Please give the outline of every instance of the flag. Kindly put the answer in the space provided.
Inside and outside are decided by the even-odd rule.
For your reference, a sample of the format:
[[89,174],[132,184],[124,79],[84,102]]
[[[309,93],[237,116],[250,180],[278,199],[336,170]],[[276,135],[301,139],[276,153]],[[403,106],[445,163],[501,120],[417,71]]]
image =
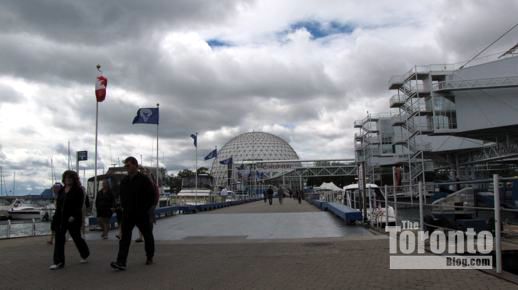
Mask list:
[[193,138],[193,143],[196,148],[197,146],[197,134],[191,134],[190,137]]
[[137,111],[137,115],[134,118],[132,124],[140,123],[151,124],[159,124],[159,109],[157,108],[141,108]]
[[217,149],[214,149],[214,150],[210,152],[207,156],[204,157],[204,160],[208,160],[214,158],[218,157],[217,156]]
[[233,163],[232,158],[231,156],[230,158],[220,161],[220,164],[227,165],[231,164]]
[[103,102],[106,96],[106,92],[107,82],[108,82],[107,78],[102,75],[98,75],[96,79],[95,89],[95,93],[97,101],[98,102]]

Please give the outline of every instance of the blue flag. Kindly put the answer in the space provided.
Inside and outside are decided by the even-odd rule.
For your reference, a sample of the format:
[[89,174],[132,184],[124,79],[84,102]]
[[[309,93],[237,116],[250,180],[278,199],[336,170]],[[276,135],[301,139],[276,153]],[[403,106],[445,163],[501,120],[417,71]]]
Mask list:
[[140,123],[149,124],[159,124],[159,109],[157,108],[140,108],[137,112],[137,114],[134,118],[132,124]]
[[217,149],[214,149],[214,150],[210,152],[207,156],[204,157],[204,160],[208,160],[214,158],[218,157],[217,156]]
[[193,138],[193,143],[196,148],[197,146],[197,134],[191,134],[190,137]]
[[232,162],[232,157],[229,158],[221,161],[220,160],[220,164],[227,165],[232,164],[233,160]]

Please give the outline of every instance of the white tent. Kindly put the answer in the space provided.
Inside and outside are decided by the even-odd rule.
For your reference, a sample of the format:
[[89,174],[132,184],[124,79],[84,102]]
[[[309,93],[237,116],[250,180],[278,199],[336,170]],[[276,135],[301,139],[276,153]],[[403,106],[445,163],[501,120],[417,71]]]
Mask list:
[[342,189],[334,184],[333,182],[329,182],[329,183],[324,182],[315,190],[321,190],[338,191],[342,191]]

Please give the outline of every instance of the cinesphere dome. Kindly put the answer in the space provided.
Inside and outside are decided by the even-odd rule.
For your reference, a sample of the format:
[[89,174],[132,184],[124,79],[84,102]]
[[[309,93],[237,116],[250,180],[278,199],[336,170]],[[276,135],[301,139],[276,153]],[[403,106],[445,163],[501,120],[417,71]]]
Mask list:
[[[228,159],[232,156],[234,165],[233,168],[233,178],[237,178],[238,167],[241,161],[248,160],[298,160],[299,158],[297,154],[291,146],[286,141],[279,137],[269,133],[261,132],[248,132],[237,136],[226,143],[218,152],[218,156],[213,162],[211,172],[216,186],[226,186],[228,178],[228,166],[220,164],[220,161]],[[264,177],[271,177],[278,173],[279,169],[267,169],[257,170],[264,174]]]

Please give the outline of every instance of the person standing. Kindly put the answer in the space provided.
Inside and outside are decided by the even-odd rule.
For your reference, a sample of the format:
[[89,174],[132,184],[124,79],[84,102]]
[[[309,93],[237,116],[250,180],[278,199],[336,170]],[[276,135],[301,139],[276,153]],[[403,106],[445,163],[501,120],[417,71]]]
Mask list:
[[228,195],[228,191],[226,187],[224,187],[220,192],[220,194],[222,202],[226,202],[227,197]]
[[269,205],[272,205],[273,199],[273,191],[272,186],[268,186],[270,187],[268,188],[266,194],[267,192],[267,194]]
[[115,208],[115,201],[114,196],[110,187],[110,182],[106,179],[102,181],[102,189],[97,193],[96,202],[97,217],[102,230],[101,239],[107,239],[110,227],[110,220],[113,214],[112,208]]
[[55,232],[55,243],[53,259],[55,263],[48,268],[51,270],[55,270],[63,268],[65,264],[65,236],[68,231],[74,242],[80,254],[81,258],[80,263],[87,263],[87,259],[90,254],[86,241],[81,237],[81,227],[83,222],[82,217],[82,212],[85,196],[85,194],[81,187],[78,175],[75,171],[68,170],[63,173],[62,178],[64,186],[58,193],[56,201],[56,209],[52,221]]
[[154,239],[152,231],[152,224],[150,220],[150,212],[153,207],[155,199],[155,190],[153,185],[149,178],[138,170],[138,162],[136,158],[132,157],[127,157],[124,162],[128,175],[122,179],[120,186],[120,196],[122,211],[122,235],[119,244],[119,249],[116,261],[110,264],[112,268],[120,270],[125,270],[130,244],[131,244],[132,232],[136,225],[144,237],[146,257],[146,265],[153,265],[154,249]]
[[284,190],[282,186],[281,186],[278,191],[278,194],[279,204],[282,204],[283,199],[284,195]]

